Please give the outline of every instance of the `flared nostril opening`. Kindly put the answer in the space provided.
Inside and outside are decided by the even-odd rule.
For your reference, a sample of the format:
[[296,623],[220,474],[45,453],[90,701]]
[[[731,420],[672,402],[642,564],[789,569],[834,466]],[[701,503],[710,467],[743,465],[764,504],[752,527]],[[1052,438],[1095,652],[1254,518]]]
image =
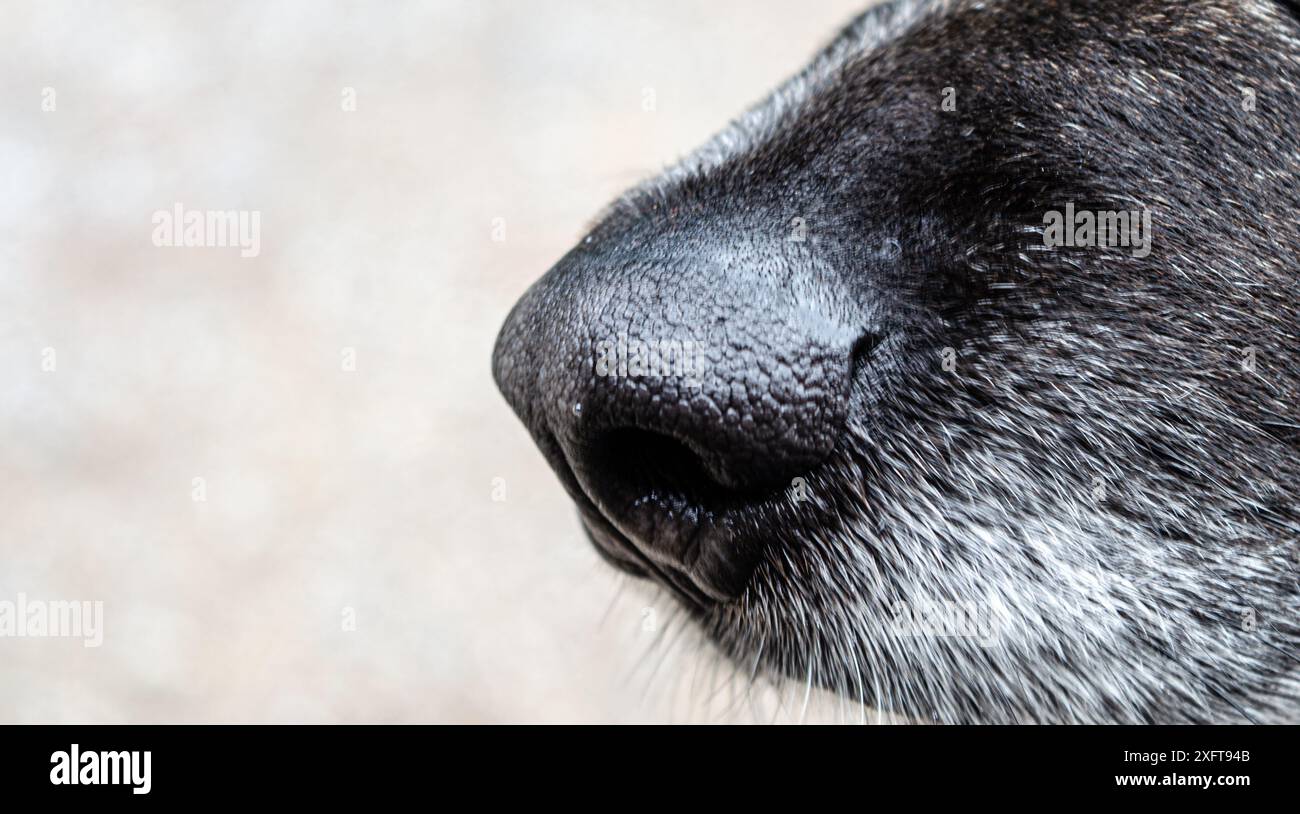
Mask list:
[[664,434],[638,428],[621,428],[605,432],[589,451],[599,462],[599,471],[624,493],[637,499],[650,498],[696,507],[715,507],[734,501],[740,493],[717,482],[700,456],[680,441]]
[[629,566],[621,555],[612,555],[631,572],[653,577],[683,600],[695,612],[703,612],[717,601],[730,596],[745,565],[743,550],[729,548],[727,558],[706,552],[719,541],[716,518],[744,499],[714,480],[700,456],[676,438],[639,428],[619,428],[600,433],[593,441],[569,449],[578,456],[574,465],[592,502],[600,509],[600,517],[591,519],[594,527],[609,530],[607,545],[617,550],[621,541],[635,564]]

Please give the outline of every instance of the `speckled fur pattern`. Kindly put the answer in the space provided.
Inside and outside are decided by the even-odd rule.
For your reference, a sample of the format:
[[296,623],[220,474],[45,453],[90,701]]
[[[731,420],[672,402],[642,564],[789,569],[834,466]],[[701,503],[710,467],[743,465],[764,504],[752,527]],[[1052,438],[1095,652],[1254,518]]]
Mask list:
[[[742,596],[702,612],[697,621],[726,654],[747,668],[818,685],[897,714],[933,722],[1300,722],[1300,41],[1300,23],[1286,5],[1264,0],[1029,2],[897,0],[856,19],[809,67],[675,168],[625,194],[591,232],[600,241],[677,213],[767,235],[779,241],[793,218],[807,224],[807,240],[782,251],[833,279],[840,309],[869,317],[883,341],[854,371],[847,409],[848,436],[807,477],[810,500],[769,499],[744,519],[767,544]],[[1048,248],[1043,241],[1044,213],[1068,205],[1091,210],[1150,210],[1154,231],[1148,257],[1120,248]],[[992,641],[959,636],[902,636],[894,624],[898,604],[977,603],[1000,620]]]

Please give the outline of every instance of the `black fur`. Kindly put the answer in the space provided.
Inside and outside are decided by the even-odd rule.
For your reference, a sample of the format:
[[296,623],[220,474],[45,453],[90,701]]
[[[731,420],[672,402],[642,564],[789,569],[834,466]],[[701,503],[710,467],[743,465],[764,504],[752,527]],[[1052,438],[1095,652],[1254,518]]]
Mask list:
[[[1300,31],[1292,6],[1270,0],[897,2],[866,12],[793,80],[685,161],[616,201],[587,239],[523,297],[503,329],[493,360],[497,381],[577,500],[593,539],[610,559],[673,588],[724,652],[774,673],[824,685],[868,704],[935,721],[1297,721],[1300,588]],[[650,338],[658,331],[699,342],[706,362],[698,379],[595,375],[596,342],[621,333]],[[1150,212],[1150,251],[1044,245],[1045,214],[1065,209]],[[900,630],[899,608],[976,605],[998,622],[992,640]]]

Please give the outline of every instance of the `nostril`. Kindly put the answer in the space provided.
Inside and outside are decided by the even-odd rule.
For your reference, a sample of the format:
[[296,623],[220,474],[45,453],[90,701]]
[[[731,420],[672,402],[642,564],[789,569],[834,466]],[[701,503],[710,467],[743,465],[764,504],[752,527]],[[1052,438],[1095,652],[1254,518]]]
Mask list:
[[587,442],[567,448],[587,495],[606,521],[642,559],[644,568],[699,607],[736,597],[743,589],[761,549],[737,535],[735,519],[747,509],[762,504],[770,495],[741,491],[720,483],[700,452],[673,436],[636,427],[621,427],[600,432]]
[[557,416],[574,465],[593,494],[618,495],[608,508],[619,511],[626,499],[672,501],[683,506],[737,505],[754,498],[765,498],[788,485],[791,478],[811,470],[827,457],[838,441],[849,390],[860,366],[868,365],[885,335],[875,332],[864,332],[838,348],[813,346],[746,363],[750,357],[739,353],[738,362],[709,379],[688,398],[668,379],[601,378],[580,395],[584,410]]
[[636,498],[692,506],[715,506],[729,498],[739,497],[740,493],[719,483],[711,474],[708,467],[698,454],[681,441],[665,434],[638,428],[619,428],[603,433],[588,451],[605,477],[619,485],[621,491]]

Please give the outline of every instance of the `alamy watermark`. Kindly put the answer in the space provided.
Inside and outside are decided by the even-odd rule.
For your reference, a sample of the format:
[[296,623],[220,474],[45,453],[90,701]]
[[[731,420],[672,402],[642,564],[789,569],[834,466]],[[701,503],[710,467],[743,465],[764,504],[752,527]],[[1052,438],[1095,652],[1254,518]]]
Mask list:
[[151,790],[151,751],[111,751],[81,750],[79,744],[73,743],[68,750],[58,750],[52,753],[50,759],[52,766],[49,777],[51,785],[124,785],[132,788],[132,793],[138,795],[149,794]]
[[23,593],[18,593],[16,601],[0,600],[0,638],[59,638],[64,637],[81,638],[84,647],[99,647],[103,641],[103,601],[32,600]]
[[152,236],[153,245],[160,247],[239,247],[241,257],[250,258],[260,255],[260,210],[188,210],[179,202],[170,210],[156,210],[152,218],[153,229]]
[[619,377],[680,378],[691,386],[698,386],[705,370],[706,358],[700,346],[692,340],[665,339],[655,340],[630,339],[625,332],[615,338],[597,341],[595,348],[595,374],[602,377]]
[[1076,210],[1073,203],[1068,203],[1063,211],[1051,210],[1044,214],[1044,244],[1049,247],[1074,247],[1133,248],[1133,257],[1144,258],[1150,254],[1152,233],[1151,211],[1147,208],[1131,211],[1117,210]]
[[967,638],[977,640],[981,646],[990,647],[1000,636],[1003,629],[1003,614],[988,603],[972,601],[959,602],[923,600],[917,603],[899,602],[893,606],[893,614],[889,628],[893,634],[902,637],[944,637]]

